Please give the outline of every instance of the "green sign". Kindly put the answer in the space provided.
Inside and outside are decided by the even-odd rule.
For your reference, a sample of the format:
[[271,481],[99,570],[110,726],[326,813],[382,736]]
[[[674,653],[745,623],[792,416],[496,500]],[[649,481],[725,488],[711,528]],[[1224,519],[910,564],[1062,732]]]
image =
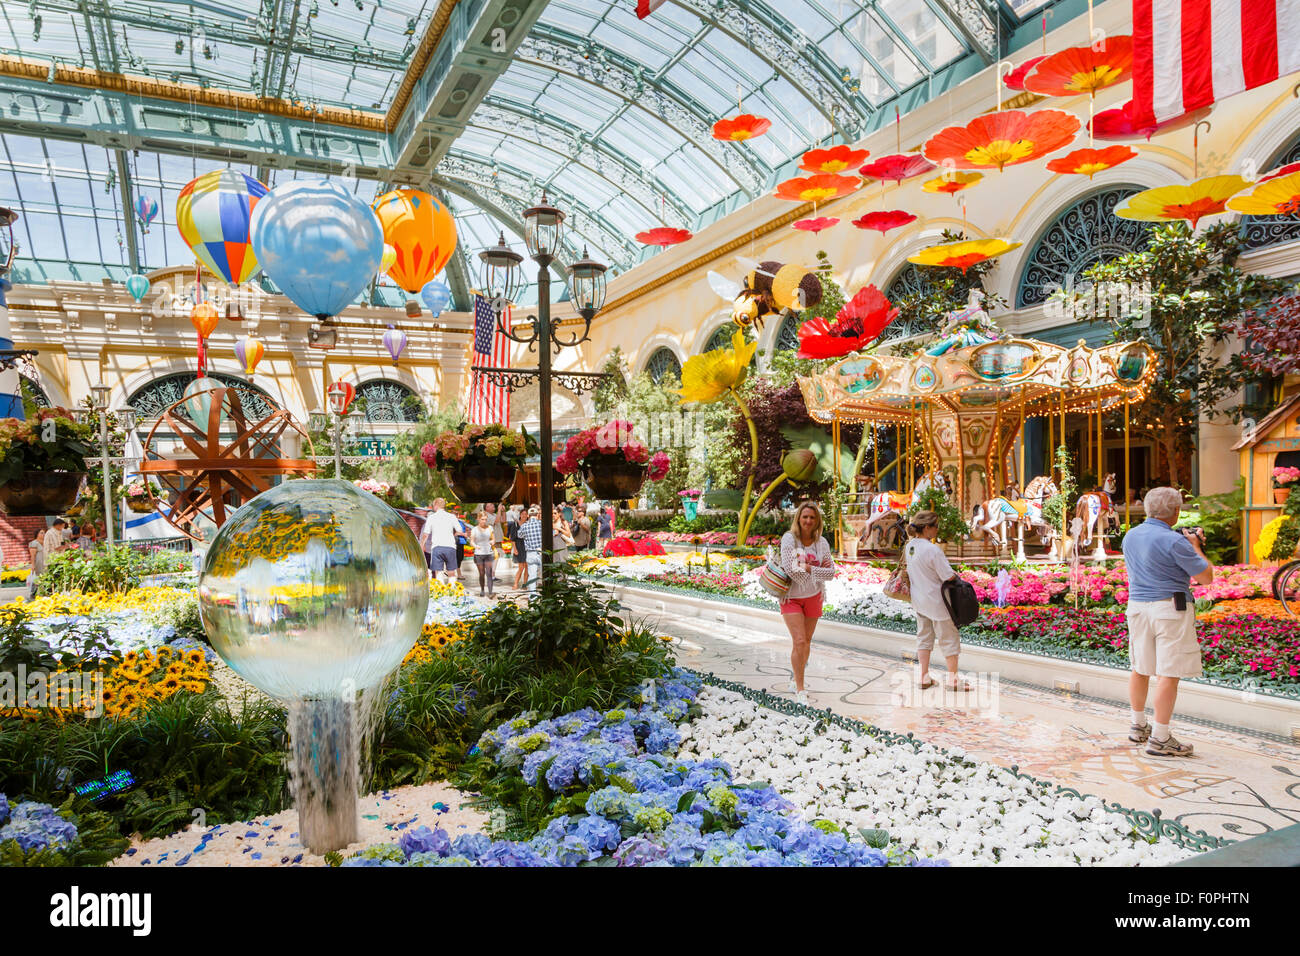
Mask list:
[[364,455],[383,458],[395,456],[396,452],[395,442],[390,439],[372,438],[358,440],[346,454],[355,455]]

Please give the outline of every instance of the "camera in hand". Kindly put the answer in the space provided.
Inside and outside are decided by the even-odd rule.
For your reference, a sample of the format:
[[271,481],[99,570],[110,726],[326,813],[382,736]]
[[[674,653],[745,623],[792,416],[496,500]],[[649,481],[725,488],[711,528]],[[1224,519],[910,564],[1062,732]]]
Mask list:
[[1197,538],[1204,544],[1205,536],[1203,530],[1199,527],[1192,527],[1190,528],[1182,528],[1180,529],[1185,535]]

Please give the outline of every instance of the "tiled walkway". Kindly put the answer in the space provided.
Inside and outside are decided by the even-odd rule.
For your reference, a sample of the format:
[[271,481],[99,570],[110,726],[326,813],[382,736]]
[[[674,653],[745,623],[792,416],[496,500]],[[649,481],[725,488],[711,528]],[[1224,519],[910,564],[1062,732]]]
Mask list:
[[[1237,840],[1300,822],[1300,748],[1266,740],[1245,731],[1224,731],[1174,720],[1174,734],[1197,748],[1194,758],[1154,758],[1126,739],[1130,720],[1127,705],[1076,698],[996,680],[994,675],[980,675],[975,693],[947,694],[939,686],[920,692],[914,664],[870,653],[828,646],[815,640],[806,682],[811,704],[945,746],[959,746],[975,757],[1011,767],[1141,810],[1155,809],[1191,828]],[[787,693],[789,642],[778,619],[767,633],[711,622],[650,616],[648,623],[673,636],[679,664],[774,693]]]

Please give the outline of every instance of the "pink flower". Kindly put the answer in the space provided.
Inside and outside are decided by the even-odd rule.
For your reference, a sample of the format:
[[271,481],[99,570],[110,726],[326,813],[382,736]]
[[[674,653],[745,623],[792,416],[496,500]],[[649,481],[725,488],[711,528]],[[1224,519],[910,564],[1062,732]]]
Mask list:
[[664,451],[658,451],[649,460],[648,478],[652,481],[660,481],[667,476],[671,464],[669,456]]
[[421,458],[428,467],[432,468],[436,466],[437,458],[437,449],[433,443],[427,443],[422,446],[420,454]]

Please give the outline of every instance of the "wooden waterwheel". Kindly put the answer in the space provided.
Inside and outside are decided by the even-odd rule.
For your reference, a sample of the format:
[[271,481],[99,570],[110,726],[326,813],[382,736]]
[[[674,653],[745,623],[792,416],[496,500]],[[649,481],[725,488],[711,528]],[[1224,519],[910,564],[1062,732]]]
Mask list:
[[[198,525],[200,517],[209,517],[219,527],[225,523],[229,512],[272,486],[274,477],[311,475],[316,469],[314,460],[279,458],[279,441],[291,430],[310,443],[310,437],[287,410],[276,409],[262,419],[249,422],[235,388],[218,387],[184,398],[165,409],[151,428],[144,445],[144,458],[138,469],[142,475],[156,478],[174,501],[164,516],[176,529],[195,540],[204,539]],[[154,438],[160,429],[175,435],[184,445],[187,456],[164,457],[155,450]]]

